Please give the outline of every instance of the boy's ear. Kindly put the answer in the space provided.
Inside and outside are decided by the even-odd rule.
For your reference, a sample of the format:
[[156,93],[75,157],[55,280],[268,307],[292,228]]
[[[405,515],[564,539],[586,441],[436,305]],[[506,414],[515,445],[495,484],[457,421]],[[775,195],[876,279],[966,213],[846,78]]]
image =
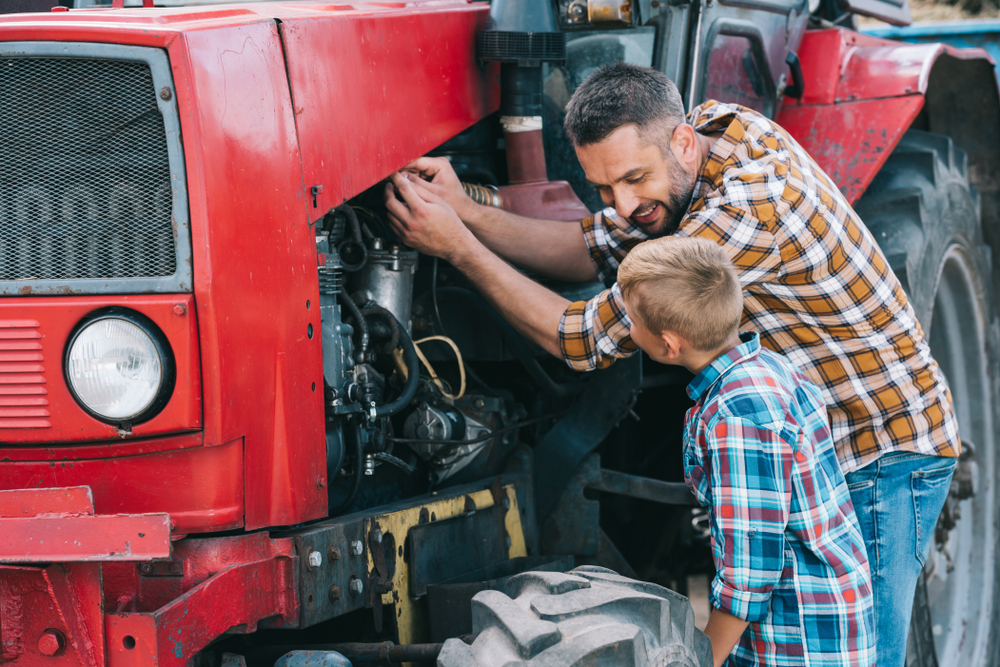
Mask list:
[[683,347],[686,347],[686,343],[677,333],[670,331],[661,331],[661,340],[663,340],[666,359],[671,360],[677,359],[680,355]]

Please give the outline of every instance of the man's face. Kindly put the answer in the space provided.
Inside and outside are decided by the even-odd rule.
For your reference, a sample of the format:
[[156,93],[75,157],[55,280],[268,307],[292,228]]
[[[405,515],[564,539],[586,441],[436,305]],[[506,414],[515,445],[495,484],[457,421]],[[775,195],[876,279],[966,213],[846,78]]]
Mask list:
[[641,136],[634,125],[628,125],[617,129],[599,143],[576,147],[576,153],[589,182],[597,188],[605,204],[614,207],[619,215],[629,219],[653,238],[671,234],[677,230],[690,204],[696,178],[694,171],[685,168],[675,156],[671,147],[661,148],[659,142],[649,142]]

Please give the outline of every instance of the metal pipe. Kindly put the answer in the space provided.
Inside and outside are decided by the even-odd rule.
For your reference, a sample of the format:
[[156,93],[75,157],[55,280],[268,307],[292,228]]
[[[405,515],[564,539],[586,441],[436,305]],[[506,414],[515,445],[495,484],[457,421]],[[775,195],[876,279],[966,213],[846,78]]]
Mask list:
[[698,503],[685,483],[673,483],[602,469],[600,481],[587,487],[598,491],[671,505],[696,506]]
[[312,651],[333,651],[343,656],[355,664],[397,665],[403,662],[414,662],[435,661],[442,650],[443,644],[439,643],[429,644],[409,644],[397,645],[390,641],[375,643],[364,643],[358,642],[312,645],[303,648]]

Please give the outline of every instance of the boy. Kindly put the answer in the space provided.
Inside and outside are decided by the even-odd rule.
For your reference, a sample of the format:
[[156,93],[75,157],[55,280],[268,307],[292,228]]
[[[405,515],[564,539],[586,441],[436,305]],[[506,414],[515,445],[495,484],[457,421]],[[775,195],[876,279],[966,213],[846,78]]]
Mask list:
[[743,309],[741,287],[726,251],[709,240],[674,236],[643,242],[629,253],[618,270],[618,281],[631,325],[631,339],[655,361],[683,366],[696,375],[686,390],[696,405],[686,414],[684,442],[685,481],[709,514],[716,574],[709,593],[713,608],[706,630],[712,645],[715,665],[753,665],[868,667],[875,664],[874,621],[868,559],[846,483],[838,463],[821,393],[782,356],[760,347],[758,333],[738,331]]

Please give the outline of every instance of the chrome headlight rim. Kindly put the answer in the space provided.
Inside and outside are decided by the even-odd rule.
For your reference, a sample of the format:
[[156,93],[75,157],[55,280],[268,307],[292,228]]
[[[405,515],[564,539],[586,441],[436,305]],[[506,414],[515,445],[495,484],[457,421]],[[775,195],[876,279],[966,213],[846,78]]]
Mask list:
[[[99,309],[88,314],[76,324],[67,339],[63,356],[63,373],[65,385],[78,406],[90,416],[104,423],[121,428],[129,429],[134,425],[146,422],[160,414],[172,397],[176,379],[176,363],[169,341],[158,325],[145,315],[137,311],[123,307],[113,306]],[[157,391],[152,401],[141,411],[127,418],[110,418],[95,411],[86,404],[77,393],[69,376],[70,354],[78,338],[88,327],[102,320],[120,320],[125,321],[137,327],[149,337],[159,358],[161,370],[161,380]]]

